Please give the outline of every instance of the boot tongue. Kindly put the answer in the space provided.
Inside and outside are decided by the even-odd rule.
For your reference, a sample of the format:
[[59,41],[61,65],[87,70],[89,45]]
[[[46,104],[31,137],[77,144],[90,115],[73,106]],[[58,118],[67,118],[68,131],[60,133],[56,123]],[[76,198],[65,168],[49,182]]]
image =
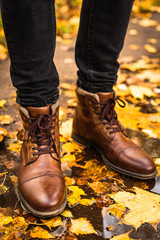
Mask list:
[[30,116],[34,118],[38,117],[40,114],[50,115],[51,113],[51,107],[50,109],[51,105],[47,105],[49,106],[41,107],[27,107],[27,109],[29,113]]
[[99,101],[102,103],[108,102],[109,99],[113,97],[114,93],[113,91],[111,92],[106,92],[108,93],[104,92],[97,92],[97,94],[99,97]]

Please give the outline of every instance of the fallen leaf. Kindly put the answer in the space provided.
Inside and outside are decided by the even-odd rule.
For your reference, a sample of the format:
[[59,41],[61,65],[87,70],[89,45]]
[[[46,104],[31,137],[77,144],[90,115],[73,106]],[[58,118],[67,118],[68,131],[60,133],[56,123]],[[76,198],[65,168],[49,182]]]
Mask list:
[[70,119],[62,123],[62,125],[60,127],[60,134],[66,138],[70,138],[71,136],[72,131],[72,127],[73,119]]
[[11,123],[12,121],[13,123],[13,118],[9,115],[0,115],[0,124],[7,125]]
[[120,191],[117,193],[109,194],[110,197],[114,199],[116,203],[120,204],[129,209],[129,211],[121,218],[121,222],[130,225],[134,226],[136,229],[142,225],[143,223],[147,222],[151,224],[157,224],[159,223],[160,215],[160,196],[156,194],[147,191],[136,187],[133,188],[133,189],[135,193],[125,192]]
[[151,89],[150,88],[137,86],[136,86],[133,85],[129,86],[129,88],[133,97],[140,99],[142,99],[145,97],[143,96],[151,97],[155,96],[155,95]]
[[3,108],[7,101],[5,100],[0,100],[0,108]]
[[66,185],[68,186],[76,184],[75,183],[75,182],[74,178],[71,178],[67,176],[65,176]]
[[138,31],[135,29],[130,29],[129,31],[129,35],[130,35],[134,36],[138,34]]
[[14,219],[10,216],[4,216],[0,211],[0,224],[1,226],[6,225],[12,222],[13,220]]
[[71,212],[72,211],[66,210],[64,210],[61,214],[62,216],[68,218],[72,218],[73,216]]
[[112,240],[131,240],[131,238],[129,238],[129,233],[130,232],[119,235],[113,237]]
[[20,152],[21,146],[22,145],[18,142],[16,143],[10,143],[8,147],[7,148],[7,149],[17,153]]
[[97,234],[97,233],[94,229],[91,223],[85,218],[81,218],[77,219],[72,219],[71,221],[71,225],[70,230],[71,232],[77,234],[75,235],[83,234],[81,235],[88,234]]
[[18,185],[18,177],[14,175],[10,175],[10,178],[13,185],[16,186]]
[[148,41],[153,44],[156,44],[157,43],[157,39],[153,38],[149,38]]
[[148,44],[145,44],[144,47],[148,52],[152,53],[156,53],[157,51],[158,50],[154,47]]
[[67,198],[67,202],[68,200],[69,205],[74,206],[75,204],[79,204],[81,199],[82,194],[83,196],[86,195],[84,191],[80,188],[77,186],[69,186],[67,187],[69,191]]
[[157,25],[158,24],[156,20],[149,19],[145,18],[147,19],[143,19],[139,21],[139,24],[144,27],[152,27]]
[[62,220],[60,216],[57,216],[48,220],[41,219],[43,220],[41,220],[47,227],[48,225],[48,227],[51,231],[52,226],[53,228],[61,225],[62,225]]
[[36,227],[32,230],[30,230],[30,237],[33,238],[48,239],[53,239],[52,235],[47,231],[42,228],[38,226]]
[[66,144],[65,142],[62,146],[62,149],[64,153],[71,153],[76,151],[77,152],[81,153],[82,152],[82,148],[84,147],[81,147],[77,144],[73,142],[68,142]]
[[75,162],[76,160],[76,159],[75,155],[71,154],[68,154],[64,155],[61,159],[61,161],[62,163],[67,162]]

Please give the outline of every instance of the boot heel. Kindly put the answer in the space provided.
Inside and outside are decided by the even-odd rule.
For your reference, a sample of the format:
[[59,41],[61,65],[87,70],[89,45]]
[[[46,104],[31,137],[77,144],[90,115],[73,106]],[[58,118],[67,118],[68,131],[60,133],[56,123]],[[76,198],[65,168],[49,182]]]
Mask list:
[[76,143],[84,147],[90,147],[91,145],[89,141],[79,136],[72,132],[71,137]]

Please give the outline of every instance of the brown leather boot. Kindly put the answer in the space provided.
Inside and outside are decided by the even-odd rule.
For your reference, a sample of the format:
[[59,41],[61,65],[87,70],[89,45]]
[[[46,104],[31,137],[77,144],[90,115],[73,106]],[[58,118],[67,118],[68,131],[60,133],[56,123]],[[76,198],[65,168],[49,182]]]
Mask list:
[[73,122],[72,138],[77,142],[83,145],[95,147],[97,149],[98,149],[106,165],[110,168],[116,171],[136,178],[143,179],[150,179],[155,177],[157,172],[156,167],[152,159],[139,147],[135,144],[125,135],[124,130],[117,118],[117,115],[114,109],[116,101],[122,108],[126,104],[121,100],[114,96],[114,92],[106,93],[90,93],[79,88],[76,90],[77,96],[77,106],[74,117]]
[[64,209],[66,205],[66,188],[64,178],[61,170],[60,157],[59,134],[59,111],[58,102],[56,104],[38,108],[34,107],[29,107],[25,108],[21,107],[19,109],[23,123],[24,130],[20,131],[18,134],[18,138],[23,141],[21,152],[21,156],[18,180],[18,185],[17,194],[23,208],[34,215],[40,217],[50,217],[55,216],[61,213]]

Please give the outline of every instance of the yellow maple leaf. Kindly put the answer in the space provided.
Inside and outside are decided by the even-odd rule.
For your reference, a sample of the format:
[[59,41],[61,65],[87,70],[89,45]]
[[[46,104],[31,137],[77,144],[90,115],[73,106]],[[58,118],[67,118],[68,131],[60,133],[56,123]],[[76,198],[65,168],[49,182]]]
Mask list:
[[155,95],[151,89],[146,87],[136,86],[132,85],[129,87],[131,92],[132,96],[139,99],[143,99],[144,97],[145,96],[150,97],[155,96]]
[[81,147],[77,144],[73,142],[68,142],[62,145],[62,149],[64,153],[70,153],[75,152],[75,151],[80,153],[81,151],[82,153],[82,148],[84,147]]
[[67,200],[70,205],[73,206],[76,204],[79,204],[81,199],[81,195],[86,195],[84,191],[80,188],[77,186],[68,186],[69,194],[68,192]]
[[47,231],[38,226],[36,227],[32,230],[30,232],[30,237],[33,238],[49,239],[52,239],[53,238],[51,234]]
[[88,234],[97,234],[97,233],[90,222],[85,218],[80,218],[78,219],[72,219],[71,221],[71,225],[70,230],[71,232],[77,234],[75,235],[83,234],[81,235]]
[[130,232],[119,235],[113,237],[112,240],[131,240],[131,238],[129,238],[129,233]]
[[151,224],[157,224],[159,223],[160,215],[160,196],[147,191],[136,187],[132,188],[136,194],[128,192],[120,191],[117,193],[109,194],[110,197],[114,199],[116,203],[123,205],[125,207],[129,208],[129,211],[121,218],[121,222],[130,225],[134,226],[136,228],[140,227],[143,223],[147,222]]
[[61,214],[62,216],[68,218],[72,218],[73,216],[71,212],[72,211],[66,210],[64,210]]
[[10,216],[4,216],[3,213],[0,212],[0,225],[2,226],[12,222],[13,220],[14,219]]
[[67,186],[74,185],[75,183],[75,182],[74,178],[71,178],[67,176],[65,176],[65,181]]
[[61,159],[61,161],[62,163],[67,162],[75,162],[76,160],[76,159],[75,155],[71,154],[68,154],[64,155]]
[[24,217],[15,217],[13,220],[13,224],[16,228],[23,229],[27,229],[28,225],[29,224],[25,221]]
[[17,143],[10,143],[8,147],[7,148],[7,149],[17,153],[20,152],[21,145],[18,141]]
[[41,221],[47,226],[48,226],[51,231],[51,229],[52,227],[56,227],[62,225],[62,220],[60,216],[57,216],[51,219],[47,220],[42,219]]

